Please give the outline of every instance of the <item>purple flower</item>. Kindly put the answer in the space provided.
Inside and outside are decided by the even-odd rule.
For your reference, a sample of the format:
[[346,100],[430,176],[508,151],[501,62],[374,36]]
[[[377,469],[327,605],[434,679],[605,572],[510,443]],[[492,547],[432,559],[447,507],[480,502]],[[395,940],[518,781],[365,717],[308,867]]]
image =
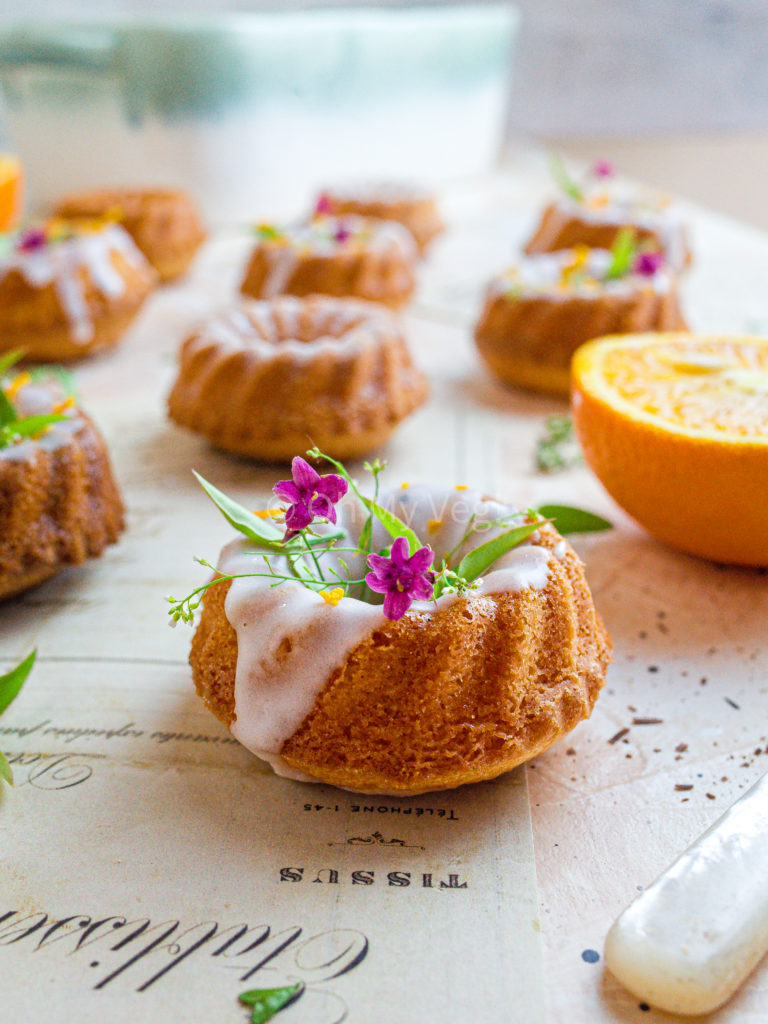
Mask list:
[[664,255],[660,252],[645,252],[639,254],[634,263],[633,272],[638,275],[650,277],[657,273],[662,267],[664,263]]
[[273,493],[279,498],[289,503],[285,516],[286,532],[284,540],[288,540],[311,524],[315,518],[323,518],[334,524],[338,521],[334,505],[347,493],[348,485],[346,479],[334,474],[321,476],[302,458],[297,456],[292,461],[292,480],[279,481],[273,488]]
[[314,216],[320,216],[327,215],[332,212],[332,206],[330,198],[324,193],[318,197],[315,207]]
[[342,222],[340,222],[334,233],[334,237],[337,243],[341,244],[347,241],[351,237],[352,233],[348,227]]
[[47,237],[45,231],[40,228],[30,228],[19,237],[17,243],[17,249],[21,252],[33,252],[45,246],[47,242]]
[[614,169],[613,165],[609,160],[601,159],[596,161],[592,168],[592,173],[594,177],[601,178],[610,178],[614,176]]
[[370,589],[376,592],[386,594],[383,609],[385,615],[388,619],[396,621],[404,615],[414,600],[424,600],[432,597],[435,574],[430,569],[434,559],[434,552],[428,547],[419,548],[412,556],[408,557],[409,545],[405,537],[399,537],[393,542],[389,557],[372,554],[367,558],[367,564],[373,571],[366,575],[366,582]]

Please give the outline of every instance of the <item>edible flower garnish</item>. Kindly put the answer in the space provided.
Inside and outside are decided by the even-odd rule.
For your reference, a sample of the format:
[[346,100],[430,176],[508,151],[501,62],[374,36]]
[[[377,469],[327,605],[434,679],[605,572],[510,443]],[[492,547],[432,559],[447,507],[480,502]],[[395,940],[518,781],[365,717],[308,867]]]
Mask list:
[[334,238],[337,243],[342,244],[348,240],[352,236],[352,232],[344,222],[339,222],[334,232]]
[[48,241],[47,235],[44,229],[40,227],[33,227],[20,234],[16,243],[17,251],[26,253],[33,252],[45,247]]
[[663,253],[656,251],[639,252],[633,264],[633,272],[638,275],[651,277],[657,273],[664,265],[664,257]]
[[318,197],[313,214],[315,216],[324,216],[332,213],[332,205],[329,197],[324,193]]
[[15,350],[0,357],[0,450],[29,438],[36,438],[45,434],[52,425],[68,418],[67,414],[72,409],[73,401],[68,397],[54,405],[51,413],[24,417],[19,412],[15,403],[19,391],[37,377],[61,376],[61,371],[56,368],[40,368],[35,372],[17,373],[8,380],[7,373],[24,355],[23,350]]
[[592,174],[594,177],[604,179],[613,177],[615,173],[614,166],[609,160],[603,159],[598,159],[592,167]]
[[282,236],[282,232],[274,225],[264,223],[254,226],[255,233],[263,240],[279,240]]
[[279,498],[290,503],[285,513],[286,534],[283,540],[289,540],[307,527],[317,518],[323,518],[334,524],[338,521],[335,506],[348,491],[348,485],[346,480],[334,474],[321,476],[302,458],[298,456],[292,460],[292,480],[280,481],[273,488],[273,493]]
[[559,472],[581,464],[583,460],[578,442],[575,436],[572,418],[567,415],[552,415],[545,420],[543,431],[537,442],[535,453],[535,466],[540,472],[549,474]]
[[577,202],[582,202],[585,197],[584,191],[569,174],[562,158],[559,154],[553,153],[550,157],[550,170],[555,181],[563,193]]
[[435,554],[429,547],[421,547],[412,556],[408,555],[408,541],[403,537],[398,537],[392,544],[389,556],[370,554],[366,562],[371,570],[365,577],[366,583],[371,590],[385,595],[383,610],[386,617],[394,621],[399,620],[415,600],[426,600],[432,597],[436,575],[431,569]]
[[[0,676],[0,714],[4,711],[17,696],[28,677],[35,663],[37,651],[33,650],[25,659],[9,672]],[[13,777],[11,768],[7,759],[4,754],[0,751],[0,778],[9,784],[13,785]]]
[[251,1024],[265,1024],[278,1012],[300,997],[304,991],[304,986],[301,982],[279,988],[249,990],[240,994],[238,998],[240,1002],[251,1008]]
[[[224,576],[205,559],[195,559],[216,575],[181,600],[169,596],[171,624],[191,622],[207,588],[224,581],[244,577],[261,577],[273,588],[288,582],[305,586],[332,609],[347,597],[378,604],[383,594],[383,614],[394,622],[407,613],[414,601],[434,599],[447,592],[462,593],[477,588],[482,576],[496,561],[553,519],[575,532],[610,528],[610,524],[586,512],[559,506],[515,512],[489,522],[473,513],[458,544],[437,563],[435,550],[419,538],[413,529],[379,499],[379,478],[386,465],[378,460],[363,465],[373,478],[372,496],[364,495],[343,464],[315,448],[306,453],[309,459],[327,462],[335,471],[321,476],[305,459],[297,456],[292,463],[292,478],[275,484],[274,494],[287,504],[263,518],[263,510],[252,511],[227,496],[197,474],[197,480],[230,524],[254,544],[252,572]],[[338,525],[337,503],[344,498],[359,505],[362,526],[354,539]],[[483,544],[478,535],[490,529],[494,535]],[[431,519],[428,528],[433,534],[432,525],[442,521]],[[459,559],[459,552],[472,548]]]
[[605,274],[606,280],[618,279],[627,275],[633,267],[637,253],[637,247],[635,230],[629,226],[625,226],[618,232],[615,242],[611,248],[612,260]]

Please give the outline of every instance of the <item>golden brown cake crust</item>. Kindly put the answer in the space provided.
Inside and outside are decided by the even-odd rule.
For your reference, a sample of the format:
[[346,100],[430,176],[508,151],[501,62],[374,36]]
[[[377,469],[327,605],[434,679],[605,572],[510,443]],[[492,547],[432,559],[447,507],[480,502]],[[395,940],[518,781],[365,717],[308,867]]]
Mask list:
[[[179,374],[167,401],[172,420],[207,437],[215,446],[251,457],[269,461],[288,461],[314,444],[335,458],[353,458],[378,448],[404,418],[425,401],[429,390],[425,378],[413,364],[398,321],[387,311],[368,303],[314,296],[304,300],[285,296],[269,302],[245,304],[235,314],[240,325],[232,328],[241,341],[233,345],[229,329],[217,332],[213,325],[201,328],[181,345]],[[241,325],[251,323],[251,335]]]
[[[251,253],[240,287],[242,295],[268,299],[280,294],[304,297],[315,294],[362,299],[398,309],[409,300],[415,288],[415,261],[416,249],[413,238],[401,225],[350,217],[338,224],[350,226],[351,233],[358,236],[350,244],[318,246],[312,243],[312,226],[307,227],[307,245],[300,238],[292,242],[285,240],[291,236],[261,239]],[[329,218],[310,221],[325,224]]]
[[[331,675],[309,715],[281,749],[288,765],[323,781],[361,791],[415,794],[495,777],[543,751],[590,714],[610,660],[611,642],[595,609],[579,559],[569,546],[563,559],[551,557],[549,581],[544,589],[460,598],[437,614],[412,613],[369,634]],[[233,722],[237,637],[223,610],[229,582],[223,582],[208,589],[190,657],[196,689],[211,711],[228,726]],[[541,530],[541,542],[552,549],[561,538],[552,527]]]
[[58,279],[40,287],[29,282],[21,271],[13,268],[0,278],[0,351],[24,350],[26,362],[68,362],[80,359],[113,346],[121,339],[155,285],[156,279],[154,272],[146,262],[135,264],[118,250],[110,252],[109,260],[124,284],[122,294],[106,295],[97,285],[86,266],[78,266],[75,272],[89,330],[89,336],[80,339],[76,338],[76,327],[63,304],[58,288]]
[[[536,230],[524,248],[524,252],[529,255],[573,248],[578,245],[584,245],[596,249],[612,249],[622,229],[627,226],[625,222],[618,221],[612,222],[592,220],[578,216],[577,211],[564,208],[555,201],[546,207]],[[664,252],[666,248],[666,241],[658,232],[639,225],[633,225],[638,244],[650,243],[654,249]],[[690,248],[685,241],[682,265],[678,269],[689,266],[692,260]]]
[[65,566],[82,563],[86,558],[100,555],[107,545],[116,541],[123,528],[123,505],[103,440],[88,415],[78,410],[76,415],[83,423],[67,443],[49,451],[37,445],[30,459],[14,459],[0,456],[0,600],[38,584]]
[[545,294],[517,295],[513,297],[491,292],[488,296],[475,330],[475,340],[480,354],[495,374],[508,384],[525,389],[565,395],[569,394],[571,357],[580,345],[602,335],[661,330],[687,329],[674,288],[660,292],[650,287],[642,287],[620,294],[604,294],[597,297],[564,296],[552,297]]
[[137,246],[157,272],[162,281],[172,281],[185,273],[206,236],[196,204],[188,194],[178,189],[116,189],[87,190],[64,197],[57,205],[56,215],[68,219],[97,219],[108,216],[120,223],[131,236]]

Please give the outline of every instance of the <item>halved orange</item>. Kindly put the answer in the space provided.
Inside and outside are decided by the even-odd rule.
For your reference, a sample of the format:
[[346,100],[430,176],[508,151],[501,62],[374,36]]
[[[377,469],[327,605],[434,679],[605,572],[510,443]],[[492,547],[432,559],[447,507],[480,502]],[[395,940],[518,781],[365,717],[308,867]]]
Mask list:
[[681,333],[612,336],[587,343],[576,352],[572,366],[572,403],[574,423],[586,460],[614,500],[653,535],[678,549],[721,562],[768,567],[768,338],[708,336]]
[[0,153],[0,231],[7,231],[15,228],[21,217],[23,210],[23,169],[18,157]]

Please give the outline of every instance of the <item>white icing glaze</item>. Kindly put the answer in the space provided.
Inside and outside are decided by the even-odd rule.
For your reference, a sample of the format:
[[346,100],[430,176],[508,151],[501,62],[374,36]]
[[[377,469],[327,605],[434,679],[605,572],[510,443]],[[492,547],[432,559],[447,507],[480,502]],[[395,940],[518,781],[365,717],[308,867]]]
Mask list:
[[[33,460],[38,450],[55,451],[70,443],[73,437],[83,425],[83,420],[75,412],[67,413],[67,419],[51,425],[40,438],[27,439],[0,449],[0,460],[20,462]],[[50,414],[63,396],[56,390],[39,384],[31,383],[21,387],[14,398],[13,403],[20,418]]]
[[189,344],[192,352],[213,346],[221,353],[247,351],[252,358],[262,362],[272,361],[283,353],[298,362],[306,363],[330,351],[341,357],[360,353],[401,332],[398,322],[387,310],[367,303],[345,300],[315,298],[310,306],[305,300],[291,296],[281,296],[271,301],[244,301],[237,307],[224,311],[206,323]]
[[[226,617],[237,633],[238,647],[235,687],[235,719],[230,730],[245,747],[271,764],[276,773],[295,777],[278,753],[311,710],[331,674],[369,634],[387,623],[382,607],[347,596],[333,608],[318,594],[292,581],[274,587],[267,577],[248,576],[233,580],[225,604]],[[511,506],[487,500],[477,491],[415,487],[382,494],[380,501],[408,523],[436,552],[435,565],[453,551],[450,563],[454,567],[466,553],[524,519],[525,514]],[[493,594],[543,588],[547,585],[550,550],[533,544],[530,539],[500,558],[471,594],[470,600],[483,601]],[[226,575],[261,571],[253,542],[241,539],[225,547],[217,566]],[[347,499],[340,508],[340,522],[355,545],[365,519],[359,503]],[[435,614],[457,600],[457,593],[445,593],[435,601],[414,603],[406,615],[413,617]],[[507,517],[506,525],[489,526],[463,542],[472,513],[479,524]],[[345,555],[352,579],[361,577],[366,571],[363,557]],[[392,540],[378,522],[373,531],[374,550],[386,547]],[[275,572],[288,572],[284,557],[269,557]]]
[[526,298],[544,295],[554,301],[563,301],[574,297],[599,300],[604,295],[630,295],[636,292],[650,289],[658,294],[667,294],[672,286],[672,276],[669,270],[663,266],[650,275],[630,273],[618,278],[609,279],[605,277],[612,260],[612,254],[607,250],[591,249],[583,267],[584,277],[577,275],[565,284],[561,283],[563,269],[573,262],[576,250],[567,249],[535,254],[522,258],[514,267],[492,279],[489,288],[489,295],[510,294],[512,298],[521,297]]
[[85,296],[81,271],[85,271],[97,289],[105,296],[115,298],[123,294],[127,285],[114,265],[112,257],[118,252],[130,265],[137,267],[146,266],[146,261],[124,229],[116,224],[108,224],[99,229],[76,234],[60,241],[52,242],[28,252],[15,250],[0,258],[0,282],[10,271],[17,271],[32,288],[43,288],[53,284],[64,312],[70,324],[73,341],[85,344],[92,339],[94,328]]

